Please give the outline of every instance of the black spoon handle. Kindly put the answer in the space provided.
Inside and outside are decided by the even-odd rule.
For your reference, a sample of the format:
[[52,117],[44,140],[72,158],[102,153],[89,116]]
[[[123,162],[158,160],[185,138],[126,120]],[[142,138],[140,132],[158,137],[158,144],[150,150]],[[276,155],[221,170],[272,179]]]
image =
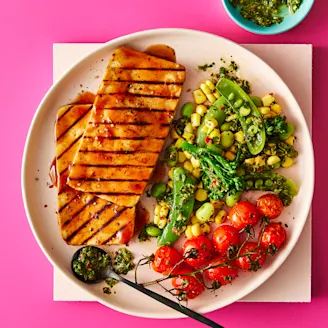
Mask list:
[[169,299],[150,290],[145,288],[140,285],[130,281],[120,276],[113,272],[111,272],[110,277],[120,281],[139,291],[169,307],[173,308],[173,309],[182,313],[202,323],[210,327],[217,328],[224,328],[224,327],[210,320],[204,316],[185,307]]

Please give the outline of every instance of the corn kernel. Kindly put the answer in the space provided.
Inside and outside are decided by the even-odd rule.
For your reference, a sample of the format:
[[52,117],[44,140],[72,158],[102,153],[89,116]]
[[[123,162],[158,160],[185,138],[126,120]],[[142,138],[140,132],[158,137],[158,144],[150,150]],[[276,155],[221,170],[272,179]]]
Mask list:
[[167,216],[169,212],[169,207],[166,205],[162,206],[161,205],[160,213],[160,217],[163,218],[167,217]]
[[196,103],[197,104],[201,104],[205,102],[207,98],[206,97],[202,90],[198,89],[197,89],[193,91],[193,96]]
[[205,223],[201,225],[201,229],[203,234],[207,234],[211,232],[211,228],[209,224],[207,223]]
[[189,122],[188,122],[185,127],[184,129],[184,133],[185,132],[193,133],[193,127],[191,123]]
[[188,225],[186,229],[185,234],[187,239],[191,239],[193,236],[192,229],[192,225]]
[[200,86],[200,88],[206,96],[212,93],[210,89],[205,83],[201,83]]
[[192,155],[187,151],[186,150],[184,151],[183,152],[188,160],[191,159]]
[[269,114],[270,114],[272,118],[276,117],[278,114],[275,112],[271,110]]
[[273,111],[278,115],[280,115],[282,111],[282,109],[280,105],[278,104],[275,104],[271,105],[271,110]]
[[264,119],[273,118],[272,112],[273,113],[271,110],[268,114],[263,115],[263,117]]
[[258,166],[265,166],[265,161],[262,156],[258,156],[256,157],[255,158],[255,165]]
[[201,202],[205,201],[208,197],[208,194],[206,190],[204,189],[197,189],[195,193],[195,198],[196,200]]
[[192,143],[194,141],[195,137],[196,136],[192,133],[188,132],[184,132],[183,134],[183,138],[189,143]]
[[288,168],[293,165],[293,159],[289,157],[286,157],[284,163],[283,161],[282,167],[287,168]]
[[185,152],[179,151],[178,154],[178,162],[181,163],[182,163],[187,159],[184,153]]
[[213,129],[217,127],[218,125],[218,121],[214,118],[209,117],[211,118],[206,118],[205,120],[205,124],[208,128]]
[[203,184],[202,181],[198,184],[197,188],[202,189],[203,188]]
[[172,128],[171,133],[171,138],[174,139],[179,139],[180,137],[174,128]]
[[201,174],[201,169],[199,168],[195,168],[197,169],[193,169],[192,174],[196,179],[200,178]]
[[169,188],[173,189],[173,181],[171,180],[169,182],[168,180],[167,186],[168,184]]
[[211,80],[206,80],[205,83],[211,91],[211,92],[215,91],[215,86]]
[[161,207],[159,204],[155,206],[154,213],[155,215],[159,215],[160,213]]
[[277,145],[274,143],[268,143],[269,147],[275,147]]
[[276,155],[274,155],[270,156],[267,160],[267,164],[271,166],[272,165],[276,164],[282,160]]
[[216,143],[219,143],[220,139],[220,131],[217,127],[216,129],[212,130],[209,135],[209,138],[214,139],[214,138],[218,138],[218,142]]
[[272,95],[268,94],[266,94],[266,95],[262,97],[262,102],[265,107],[268,106],[270,106],[275,100],[275,99]]
[[245,161],[245,165],[246,164],[251,166],[255,164],[255,158],[247,158],[249,159],[245,159],[244,163]]
[[192,156],[190,160],[192,164],[195,169],[200,167],[200,161]]
[[269,114],[270,112],[270,107],[259,107],[258,109],[261,114],[264,115]]
[[205,96],[207,97],[207,99],[212,103],[214,103],[217,99],[213,94],[209,94]]
[[244,141],[245,139],[244,133],[243,131],[239,131],[235,133],[234,136],[236,141],[240,143]]
[[162,218],[161,216],[160,220],[157,225],[160,229],[164,229],[165,225],[166,227],[167,222],[167,218]]
[[223,201],[217,200],[210,200],[210,202],[214,207],[216,209],[221,209],[223,208],[225,203]]
[[194,224],[200,223],[199,222],[196,216],[192,216],[191,218],[191,222],[192,226]]
[[192,224],[191,231],[193,236],[197,237],[201,235],[202,233],[202,229],[201,231],[200,225],[201,224],[197,223],[193,225]]
[[183,165],[185,170],[186,170],[191,173],[192,173],[193,169],[194,169],[191,162],[188,160],[189,161],[185,161]]
[[172,180],[173,180],[173,175],[174,171],[176,168],[177,167],[174,167],[170,168],[170,169],[168,173],[169,178]]
[[160,220],[160,216],[156,214],[154,216],[154,224],[157,225],[159,224]]
[[294,143],[295,137],[293,136],[288,137],[285,141],[286,143],[292,146]]
[[181,144],[186,141],[182,138],[180,136],[179,139],[178,138],[175,144],[175,145],[177,148],[181,148]]
[[232,161],[236,158],[236,154],[233,153],[229,151],[228,150],[225,154],[225,158],[230,161]]
[[225,222],[226,220],[227,214],[225,210],[220,210],[216,216],[215,218],[215,222],[218,224],[221,224]]
[[232,145],[228,150],[233,153],[236,154],[237,154],[238,150],[238,149],[237,145]]
[[226,122],[230,122],[237,119],[238,118],[237,114],[233,114],[229,116],[225,119]]
[[207,107],[204,105],[197,105],[196,108],[196,114],[197,112],[200,116],[204,116],[205,115],[207,111]]
[[218,90],[216,90],[213,92],[213,96],[214,95],[216,99],[220,98],[221,95]]

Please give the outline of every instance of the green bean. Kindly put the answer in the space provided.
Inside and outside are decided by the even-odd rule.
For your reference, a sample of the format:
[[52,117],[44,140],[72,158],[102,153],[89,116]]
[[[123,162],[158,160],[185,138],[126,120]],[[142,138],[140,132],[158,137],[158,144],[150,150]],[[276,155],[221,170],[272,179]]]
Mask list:
[[230,195],[230,193],[227,194],[226,199],[225,201],[227,206],[229,207],[233,207],[234,205],[240,201],[242,194],[242,193],[240,190],[238,193],[237,191],[234,195]]
[[207,145],[206,143],[206,148],[210,150],[219,155],[221,155],[223,151],[221,147],[212,143],[208,143]]
[[184,117],[190,118],[194,110],[194,104],[190,102],[188,102],[184,104],[181,109],[181,115]]
[[220,144],[222,147],[226,149],[232,146],[234,142],[234,137],[232,132],[230,131],[225,131],[221,133],[221,137]]
[[158,198],[164,195],[167,187],[165,183],[161,182],[160,182],[153,185],[151,191],[151,195],[156,198]]
[[229,131],[232,124],[231,122],[227,122],[223,124],[222,125],[220,128],[220,129],[222,132],[225,131]]
[[206,203],[205,203],[197,210],[195,214],[198,220],[203,223],[208,222],[211,217],[213,216],[214,212],[214,205],[208,202]]
[[250,97],[253,102],[254,103],[256,107],[260,107],[263,106],[262,100],[258,97],[256,96],[252,96]]
[[147,226],[146,231],[147,234],[152,237],[157,237],[161,235],[162,234],[162,230],[157,227],[153,226]]

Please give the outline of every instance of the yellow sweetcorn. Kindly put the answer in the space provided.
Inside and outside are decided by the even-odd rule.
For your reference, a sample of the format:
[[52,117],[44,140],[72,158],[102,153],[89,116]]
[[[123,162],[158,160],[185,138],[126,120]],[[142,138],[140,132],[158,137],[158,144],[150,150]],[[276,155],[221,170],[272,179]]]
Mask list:
[[191,123],[192,122],[188,122],[185,127],[184,130],[184,132],[193,133],[193,127]]
[[206,126],[211,129],[213,129],[217,127],[218,126],[218,122],[215,118],[209,117],[210,118],[205,118],[205,126]]
[[175,145],[177,148],[181,148],[181,144],[185,141],[183,138],[179,137],[176,142]]
[[227,217],[227,214],[225,210],[220,210],[216,216],[215,217],[215,221],[217,224],[221,224],[225,222]]
[[182,135],[185,140],[189,143],[193,143],[194,139],[195,139],[195,135],[192,133],[188,132],[184,132],[183,135]]
[[157,225],[159,224],[160,220],[160,216],[156,214],[154,216],[154,224]]
[[238,149],[237,145],[232,145],[228,150],[233,153],[236,154],[237,154],[238,150]]
[[169,211],[169,207],[166,205],[162,206],[161,205],[160,213],[160,217],[163,218],[168,216]]
[[280,162],[281,160],[277,155],[274,155],[270,156],[267,160],[267,164],[271,166],[272,165],[274,165]]
[[195,193],[195,198],[196,200],[201,202],[205,201],[208,197],[208,194],[206,190],[204,189],[197,189]]
[[200,167],[200,161],[192,156],[190,160],[194,168],[196,169]]
[[292,166],[293,164],[293,159],[289,157],[286,157],[285,160],[281,166],[285,168],[288,168]]
[[188,225],[185,231],[185,234],[187,239],[191,239],[193,236],[192,229],[192,225]]
[[213,93],[213,94],[215,97],[217,99],[221,97],[221,95],[218,90],[215,90]]
[[269,94],[265,94],[267,95],[263,96],[262,101],[264,107],[270,106],[275,100],[276,99],[272,96],[274,95]]
[[207,85],[211,92],[214,92],[216,90],[215,86],[211,80],[206,80],[205,83]]
[[192,216],[191,219],[191,221],[190,221],[192,225],[195,224],[200,223],[197,218],[196,216]]
[[154,209],[154,214],[156,215],[160,215],[161,206],[158,204],[157,204]]
[[193,91],[193,96],[196,103],[197,104],[202,104],[207,100],[206,96],[202,90],[201,89],[197,89]]
[[286,143],[293,146],[295,138],[293,135],[289,137],[285,140]]
[[182,162],[186,161],[187,157],[185,156],[184,152],[180,151],[178,153],[178,162],[180,163],[184,163]]
[[225,203],[225,202],[218,200],[212,200],[211,198],[210,202],[214,207],[216,209],[222,209],[224,207]]
[[167,218],[165,217],[161,218],[163,217],[160,217],[160,220],[157,225],[160,229],[164,229],[165,225],[166,227],[167,222]]
[[276,113],[278,115],[280,115],[282,111],[282,109],[280,105],[278,104],[273,104],[270,106],[272,111]]
[[220,139],[220,131],[217,127],[216,129],[214,129],[210,132],[209,137],[210,138],[212,139],[217,138],[217,142],[215,143],[219,143]]
[[200,86],[200,88],[206,96],[212,94],[212,93],[209,87],[206,83],[201,83]]
[[251,157],[252,158],[245,159],[244,163],[251,166],[255,164],[255,158]]
[[203,184],[202,181],[200,181],[197,187],[198,189],[202,189],[203,188]]
[[209,224],[208,223],[204,223],[200,226],[201,228],[202,234],[209,234],[211,232],[211,228]]
[[232,161],[236,158],[236,154],[231,152],[232,151],[227,151],[224,156],[227,160]]
[[183,165],[184,169],[190,173],[192,173],[194,169],[192,163],[188,160],[184,162]]
[[169,187],[169,188],[173,189],[173,181],[171,180],[169,180],[167,184]]
[[197,169],[193,169],[192,174],[196,179],[200,178],[201,174],[201,169],[199,168],[195,168]]
[[183,151],[185,155],[188,160],[191,159],[192,155],[187,151],[185,151],[187,150]]
[[270,113],[270,107],[259,107],[258,109],[261,114],[262,115],[266,115]]
[[174,128],[172,128],[171,131],[171,135],[172,139],[179,139],[180,137]]
[[171,170],[168,171],[168,175],[171,180],[173,180],[173,173],[176,168],[177,167],[173,167],[169,169]]
[[236,141],[240,143],[241,143],[246,140],[245,139],[244,133],[243,131],[239,131],[235,133],[234,136]]
[[196,114],[197,112],[200,116],[204,116],[205,115],[207,111],[207,107],[204,105],[197,105],[196,108]]
[[191,116],[191,123],[193,128],[196,128],[200,126],[201,122],[201,116],[200,114],[196,112],[197,113],[193,113]]
[[195,223],[197,224],[193,224],[191,228],[192,235],[196,237],[200,236],[202,233],[202,231],[199,223]]
[[209,103],[214,103],[215,102],[217,98],[212,94],[208,94],[207,96],[206,94],[207,99],[211,102]]

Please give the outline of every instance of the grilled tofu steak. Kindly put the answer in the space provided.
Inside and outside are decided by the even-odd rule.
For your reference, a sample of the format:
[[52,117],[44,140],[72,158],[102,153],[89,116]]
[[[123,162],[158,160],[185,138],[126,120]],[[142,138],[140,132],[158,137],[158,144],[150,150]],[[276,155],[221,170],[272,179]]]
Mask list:
[[88,124],[77,152],[69,176],[68,184],[73,188],[80,191],[91,193],[111,202],[121,205],[131,207],[136,205],[144,191],[151,176],[168,134],[182,90],[183,83],[185,79],[185,69],[182,65],[162,59],[122,46],[115,51],[106,70],[105,76],[99,88]]
[[86,193],[73,189],[67,185],[67,180],[72,162],[75,155],[79,148],[85,128],[88,122],[93,104],[75,104],[61,107],[59,110],[56,123],[56,164],[58,196],[58,221],[63,239],[70,245],[93,245],[116,244],[126,244],[132,237],[134,232],[135,218],[135,207],[129,208],[121,206],[95,196],[94,194]]

